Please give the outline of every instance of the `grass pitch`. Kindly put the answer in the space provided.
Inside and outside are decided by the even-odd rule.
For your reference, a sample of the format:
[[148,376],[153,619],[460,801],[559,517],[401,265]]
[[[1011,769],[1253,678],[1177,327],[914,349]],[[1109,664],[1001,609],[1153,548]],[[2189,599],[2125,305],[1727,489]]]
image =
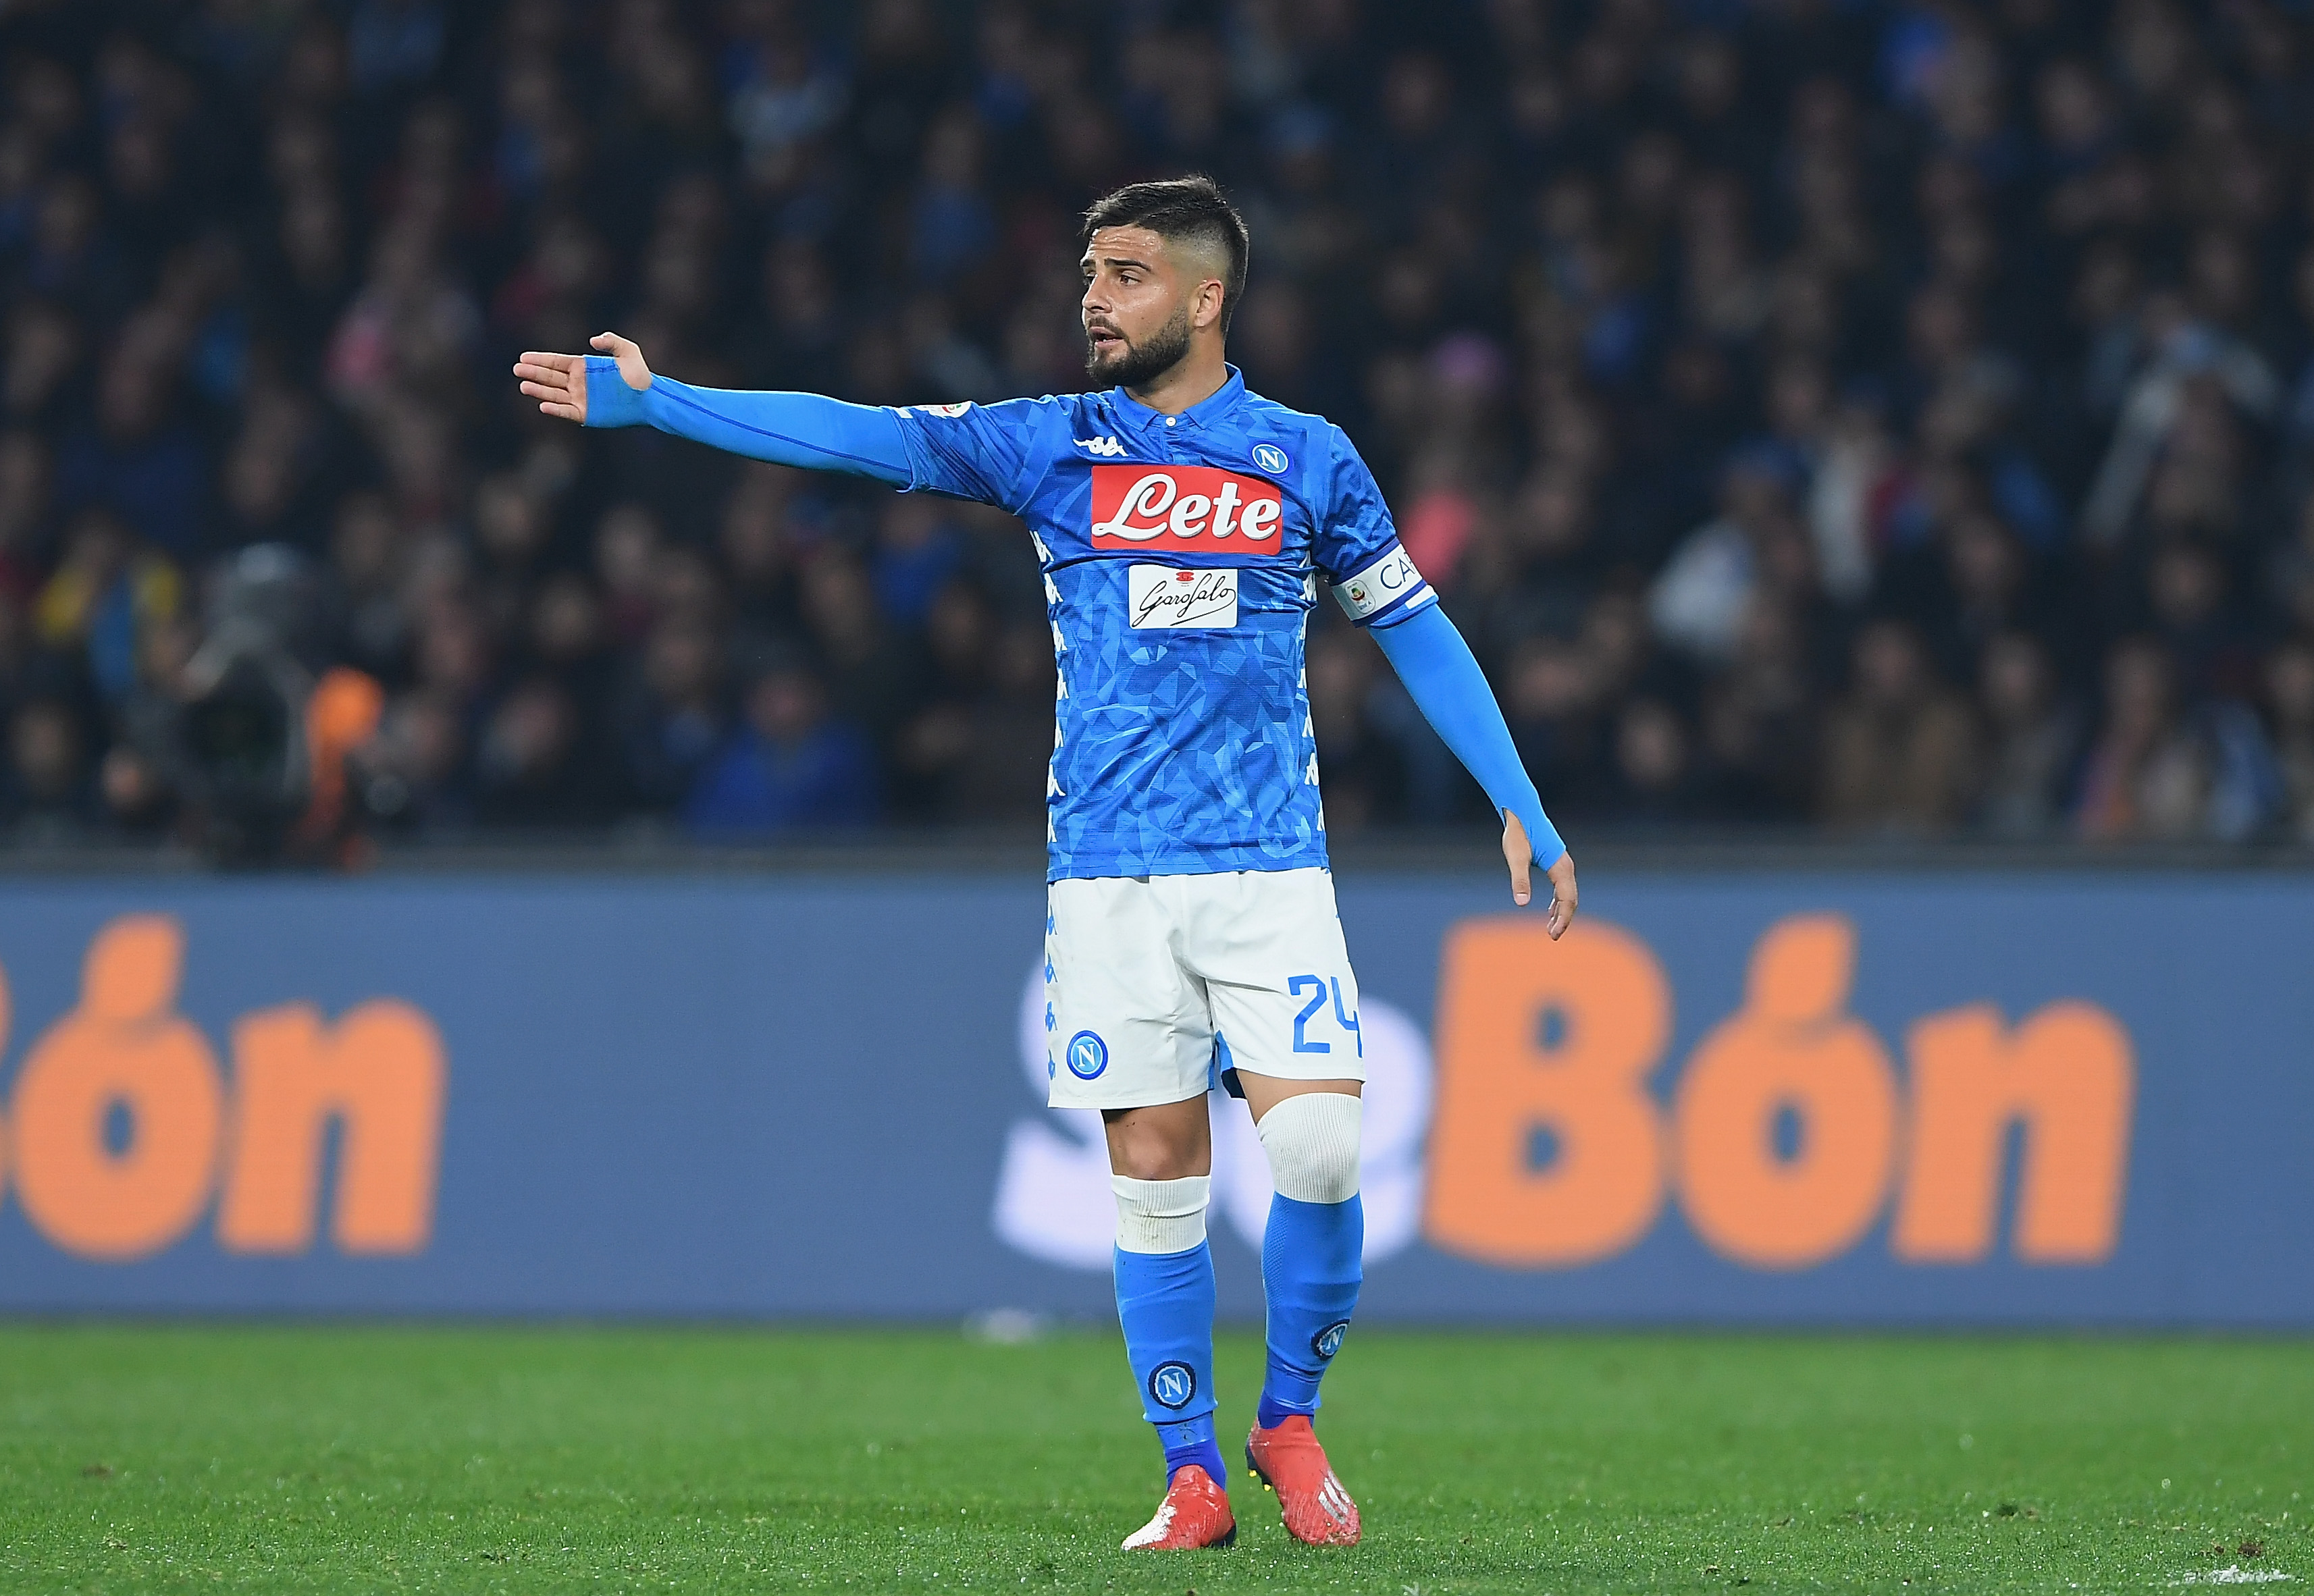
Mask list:
[[[38,1326],[0,1328],[0,1591],[768,1591],[1419,1592],[1856,1589],[2063,1592],[2314,1579],[2314,1343],[2235,1341],[1356,1334],[1330,1378],[1322,1436],[1366,1515],[1366,1544],[1345,1554],[1297,1548],[1232,1459],[1241,1540],[1231,1552],[1129,1557],[1115,1547],[1155,1505],[1159,1467],[1115,1337],[1076,1333],[1002,1346],[942,1333]],[[1220,1349],[1225,1433],[1250,1422],[1259,1345],[1235,1335]]]

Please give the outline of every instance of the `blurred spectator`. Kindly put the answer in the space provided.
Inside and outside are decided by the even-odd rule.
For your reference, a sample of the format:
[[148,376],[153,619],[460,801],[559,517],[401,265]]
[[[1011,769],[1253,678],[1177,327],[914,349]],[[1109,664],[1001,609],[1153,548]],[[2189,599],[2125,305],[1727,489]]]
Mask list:
[[681,802],[724,738],[721,650],[712,631],[694,619],[670,618],[653,630],[640,666],[626,686],[617,709],[625,800],[631,807],[648,812],[670,811]]
[[140,637],[151,624],[174,616],[181,600],[178,574],[165,560],[138,549],[134,538],[114,516],[93,509],[76,518],[54,573],[40,594],[35,613],[36,633],[47,648],[80,654],[90,677],[107,699],[119,699],[134,683]]
[[579,761],[583,748],[578,708],[568,690],[552,677],[535,676],[518,683],[492,710],[482,724],[474,755],[476,817],[481,823],[526,828],[549,827],[603,820],[605,813],[588,772]]
[[1377,649],[1365,639],[1339,629],[1327,628],[1311,639],[1306,674],[1317,743],[1328,830],[1334,834],[1354,834],[1404,814],[1402,760],[1399,751],[1380,727],[1369,707],[1383,665]]
[[1735,652],[1746,614],[1765,585],[1764,544],[1790,516],[1784,466],[1771,452],[1760,451],[1737,461],[1728,471],[1722,490],[1722,514],[1688,535],[1656,578],[1650,596],[1650,616],[1656,633],[1709,666],[1725,666]]
[[1965,810],[1975,781],[1974,732],[1966,705],[1935,679],[1915,633],[1901,622],[1881,621],[1868,625],[1857,638],[1850,689],[1827,713],[1824,736],[1822,814],[1826,822],[1848,829],[1934,833],[1956,825]]
[[2062,821],[2066,788],[2079,754],[2080,731],[2075,714],[2060,699],[2051,664],[2042,646],[2029,635],[2009,632],[1991,639],[1981,657],[1977,685],[1980,713],[1986,730],[1983,781],[1978,796],[1978,822],[1989,833],[2012,839],[2046,838],[2055,833]]
[[1641,697],[1623,709],[1615,732],[1615,783],[1609,814],[1625,823],[1656,827],[1694,820],[1698,791],[1690,733],[1675,710],[1660,700]]
[[70,841],[81,832],[91,810],[82,727],[71,706],[58,700],[43,698],[27,702],[15,711],[9,727],[9,800],[19,839],[34,842]]
[[2136,839],[2180,840],[2204,837],[2238,840],[2256,831],[2278,798],[2278,778],[2253,719],[2239,704],[2215,703],[2191,709],[2181,701],[2174,659],[2156,639],[2133,637],[2116,645],[2106,663],[2104,721],[2088,753],[2077,805],[2077,824],[2084,837],[2106,842]]
[[703,838],[773,835],[800,830],[867,824],[878,816],[870,745],[856,727],[829,715],[825,691],[808,670],[796,662],[773,666],[749,686],[745,716],[737,730],[700,772],[684,806],[684,819],[693,835]]

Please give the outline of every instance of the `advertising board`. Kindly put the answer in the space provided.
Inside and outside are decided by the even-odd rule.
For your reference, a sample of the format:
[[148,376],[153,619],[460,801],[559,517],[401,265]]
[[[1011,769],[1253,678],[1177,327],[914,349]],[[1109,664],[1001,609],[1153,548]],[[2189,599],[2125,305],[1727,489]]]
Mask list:
[[[1046,1108],[1039,885],[999,876],[512,877],[18,882],[0,891],[0,1310],[926,1318],[1002,1308],[1105,1317],[1111,1206],[1097,1117]],[[1311,1036],[1359,1053],[1366,1076],[1367,1318],[1439,1322],[2314,1326],[2314,880],[2246,876],[1591,873],[1577,931],[1556,946],[1484,876],[1366,874],[1339,885],[1360,990],[1356,1013],[1311,1018]],[[1215,1232],[1224,1315],[1255,1316],[1267,1172],[1241,1107],[1216,1098]]]

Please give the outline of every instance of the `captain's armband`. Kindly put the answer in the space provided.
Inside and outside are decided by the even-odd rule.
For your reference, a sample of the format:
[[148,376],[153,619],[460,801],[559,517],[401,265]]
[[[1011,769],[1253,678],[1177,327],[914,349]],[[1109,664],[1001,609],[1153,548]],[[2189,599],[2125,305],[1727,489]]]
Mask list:
[[1333,587],[1334,595],[1352,622],[1365,622],[1401,604],[1409,608],[1435,601],[1435,595],[1401,546],[1395,546],[1379,559]]

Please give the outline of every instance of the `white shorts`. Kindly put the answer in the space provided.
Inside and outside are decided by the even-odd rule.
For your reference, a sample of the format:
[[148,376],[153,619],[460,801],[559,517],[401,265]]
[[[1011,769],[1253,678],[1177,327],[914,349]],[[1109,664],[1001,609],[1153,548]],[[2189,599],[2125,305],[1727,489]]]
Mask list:
[[1204,1095],[1234,1070],[1288,1080],[1365,1079],[1356,982],[1348,963],[1329,871],[1303,869],[1064,880],[1050,884],[1046,951],[1047,1061],[1051,1107],[1119,1109],[1181,1101]]

